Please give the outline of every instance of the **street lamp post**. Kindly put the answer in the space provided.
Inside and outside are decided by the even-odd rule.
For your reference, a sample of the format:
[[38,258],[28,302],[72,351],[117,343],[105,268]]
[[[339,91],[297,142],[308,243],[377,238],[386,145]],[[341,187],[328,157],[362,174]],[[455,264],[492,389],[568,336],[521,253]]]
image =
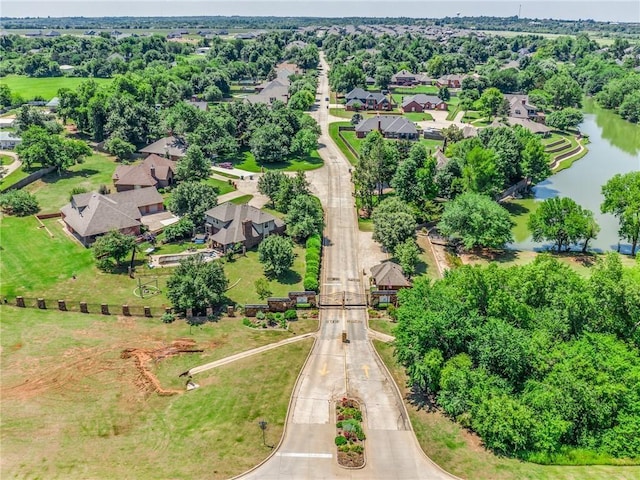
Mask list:
[[267,427],[267,422],[264,420],[260,420],[258,423],[259,427],[262,431],[263,445],[266,446],[265,432]]

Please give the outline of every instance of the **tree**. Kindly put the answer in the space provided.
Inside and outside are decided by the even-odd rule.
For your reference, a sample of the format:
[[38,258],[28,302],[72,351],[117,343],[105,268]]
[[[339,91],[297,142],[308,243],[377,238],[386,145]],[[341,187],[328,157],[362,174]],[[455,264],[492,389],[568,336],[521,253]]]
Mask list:
[[258,296],[261,300],[263,300],[273,295],[271,291],[269,281],[263,277],[259,277],[254,283],[255,288]]
[[288,209],[285,220],[287,227],[287,233],[293,238],[298,241],[302,241],[314,234],[322,232],[324,222],[322,205],[318,199],[310,195],[299,195],[293,199]]
[[287,180],[287,176],[283,172],[275,170],[268,170],[259,178],[257,186],[259,192],[270,199],[272,208],[275,208],[276,199],[283,185]]
[[472,192],[489,195],[494,195],[498,193],[504,184],[504,178],[502,178],[497,170],[497,155],[493,150],[489,150],[476,146],[466,155],[465,162],[463,169],[463,180],[467,191]]
[[635,255],[636,250],[640,236],[640,172],[630,172],[626,174],[617,174],[608,181],[602,188],[602,193],[605,199],[601,206],[602,213],[610,213],[616,216],[619,222],[619,236],[631,243],[631,254]]
[[135,146],[121,137],[115,134],[110,136],[108,140],[104,144],[105,150],[115,156],[117,160],[121,161],[125,161],[130,159],[132,155],[136,150]]
[[77,163],[82,163],[85,156],[91,155],[91,150],[86,143],[79,140],[67,139],[50,133],[42,127],[32,126],[22,135],[22,142],[16,147],[16,151],[25,164],[28,169],[35,163],[39,163],[44,167],[53,166],[60,174],[69,167]]
[[228,281],[222,266],[219,261],[205,261],[201,255],[193,255],[184,259],[167,281],[167,296],[172,303],[174,309],[180,312],[186,312],[188,308],[203,314],[207,307],[214,307],[221,304],[224,300],[224,293],[228,286]]
[[391,66],[387,65],[379,65],[376,69],[374,78],[377,85],[382,89],[387,89],[391,81],[394,72]]
[[265,273],[271,277],[278,277],[293,266],[294,258],[293,243],[289,238],[277,235],[271,235],[262,241],[258,248],[259,260],[264,266]]
[[329,79],[332,89],[337,92],[344,93],[348,92],[357,87],[364,87],[366,78],[364,73],[361,67],[355,63],[341,63],[333,66],[329,72]]
[[625,96],[618,110],[619,113],[622,117],[631,122],[636,123],[640,122],[640,91],[634,91]]
[[249,141],[251,151],[259,164],[266,163],[270,163],[282,161],[287,157],[288,153],[289,140],[285,135],[280,126],[273,124],[267,124],[255,130]]
[[443,87],[438,90],[438,95],[437,93],[438,98],[445,102],[449,101],[451,97],[450,91],[449,91],[448,87]]
[[394,254],[402,268],[404,274],[410,277],[415,273],[416,267],[419,260],[420,249],[413,238],[407,238],[404,242],[399,244],[395,247]]
[[546,178],[552,173],[549,164],[549,155],[545,152],[544,147],[538,137],[531,136],[525,145],[524,149],[521,153],[521,161],[520,165],[523,177],[534,182],[538,182]]
[[404,201],[416,207],[417,210],[424,214],[425,205],[436,197],[437,191],[437,186],[435,182],[436,168],[437,163],[435,159],[429,155],[425,146],[420,143],[415,143],[409,151],[409,155],[403,162],[399,164],[391,181],[396,194]]
[[0,195],[0,209],[8,215],[25,216],[37,213],[40,209],[38,202],[35,196],[24,190],[16,189]]
[[555,75],[545,82],[544,86],[544,90],[550,95],[552,104],[556,109],[560,109],[568,107],[580,107],[582,103],[583,92],[579,84],[566,73],[560,73]]
[[490,119],[498,113],[503,103],[504,99],[503,94],[496,87],[492,87],[485,90],[480,97],[479,101],[483,115],[484,115]]
[[318,137],[315,132],[308,128],[303,128],[296,133],[291,142],[290,153],[300,157],[305,157],[318,148]]
[[315,98],[314,94],[307,90],[300,90],[292,95],[288,102],[289,107],[294,110],[305,111],[310,109],[315,102]]
[[446,205],[438,228],[443,235],[461,239],[465,248],[469,250],[476,247],[495,248],[504,248],[505,244],[513,241],[512,228],[514,224],[510,217],[509,212],[487,196],[471,193],[466,193],[457,197]]
[[583,121],[584,117],[581,111],[575,108],[570,107],[557,111],[551,112],[546,118],[546,123],[548,126],[556,128],[560,130],[566,130],[569,128],[575,128]]
[[539,242],[543,240],[553,241],[559,254],[563,247],[568,249],[570,244],[575,244],[591,235],[594,230],[592,226],[593,218],[593,213],[583,208],[570,198],[565,197],[561,198],[551,198],[543,201],[538,208],[529,218],[528,227],[532,234],[534,241]]
[[115,230],[99,237],[92,246],[94,257],[98,262],[99,268],[106,271],[113,268],[112,259],[118,264],[136,247],[135,237],[131,235],[127,235]]
[[281,212],[286,213],[295,198],[301,195],[309,195],[309,183],[306,178],[304,171],[297,171],[294,177],[286,177],[277,194],[276,201],[276,209]]
[[217,191],[215,187],[202,183],[190,181],[186,181],[179,184],[172,192],[168,204],[169,210],[178,216],[186,216],[196,225],[202,225],[204,222],[204,213],[210,209],[217,205]]
[[185,155],[178,160],[176,167],[176,174],[179,179],[182,180],[196,181],[203,180],[209,177],[211,172],[211,162],[205,155],[202,149],[197,145],[190,145],[187,149]]
[[452,124],[447,127],[441,129],[441,134],[443,137],[446,145],[453,143],[463,140],[464,136],[463,132],[456,124]]
[[416,224],[415,219],[410,207],[405,202],[393,196],[382,201],[374,210],[372,216],[373,225],[374,229],[373,234],[373,239],[379,243],[389,252],[394,252],[396,246],[410,238],[415,238],[415,233]]
[[0,107],[2,108],[6,108],[11,106],[12,104],[12,96],[11,91],[8,85],[4,84],[0,84]]
[[350,121],[351,125],[355,126],[359,124],[363,119],[362,115],[359,113],[354,113]]
[[165,241],[168,242],[172,242],[186,238],[191,236],[194,232],[195,226],[189,217],[185,216],[176,222],[169,225],[165,227],[164,231]]

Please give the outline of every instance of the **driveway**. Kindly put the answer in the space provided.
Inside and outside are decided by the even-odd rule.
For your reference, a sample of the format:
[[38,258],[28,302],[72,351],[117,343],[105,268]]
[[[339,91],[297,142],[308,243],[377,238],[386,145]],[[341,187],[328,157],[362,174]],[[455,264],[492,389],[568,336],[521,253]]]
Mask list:
[[19,159],[17,154],[15,152],[6,150],[0,150],[0,155],[5,155],[9,156],[13,158],[13,162],[11,164],[4,166],[4,177],[8,176],[16,170],[19,169],[22,163]]

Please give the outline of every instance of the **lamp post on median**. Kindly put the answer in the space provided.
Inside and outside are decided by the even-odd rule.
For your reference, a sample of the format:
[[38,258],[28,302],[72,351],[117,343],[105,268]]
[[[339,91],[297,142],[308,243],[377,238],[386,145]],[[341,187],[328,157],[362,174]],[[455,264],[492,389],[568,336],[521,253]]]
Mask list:
[[260,420],[258,423],[259,428],[262,430],[263,445],[266,446],[265,432],[267,428],[267,422],[264,420]]

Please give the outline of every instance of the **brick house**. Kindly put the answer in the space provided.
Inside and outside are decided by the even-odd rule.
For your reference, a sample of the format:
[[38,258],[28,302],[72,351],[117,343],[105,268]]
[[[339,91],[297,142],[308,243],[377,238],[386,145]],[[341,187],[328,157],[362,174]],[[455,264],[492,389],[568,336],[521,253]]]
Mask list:
[[163,198],[155,188],[141,188],[105,195],[95,192],[79,194],[73,196],[70,203],[61,208],[62,219],[68,231],[76,236],[84,246],[88,246],[94,242],[97,237],[114,230],[131,235],[140,235],[141,217],[145,215],[164,211]]
[[177,162],[155,154],[152,154],[144,159],[142,163],[135,165],[119,165],[112,177],[115,188],[119,192],[148,187],[163,188],[174,184],[174,180]]
[[469,75],[453,74],[448,75],[444,75],[436,80],[436,85],[440,88],[446,87],[451,88],[460,88],[462,81]]
[[282,234],[286,228],[284,222],[270,214],[247,204],[238,205],[228,202],[217,206],[205,212],[205,231],[210,235],[209,240],[212,247],[226,251],[229,247],[239,243],[248,249],[258,245],[263,239],[272,234]]
[[419,139],[419,134],[415,124],[404,117],[396,115],[378,115],[378,116],[363,120],[356,126],[355,130],[357,138],[364,138],[370,132],[374,130],[380,131],[385,138],[415,140]]
[[351,111],[359,109],[366,110],[392,110],[392,103],[386,95],[378,92],[368,92],[360,88],[355,88],[345,96],[346,104],[346,110]]
[[418,95],[403,97],[402,108],[403,112],[407,113],[410,112],[422,112],[426,110],[447,110],[448,104],[436,96],[435,95],[417,94]]
[[375,286],[378,291],[390,290],[395,291],[405,288],[411,287],[411,283],[406,279],[399,265],[390,261],[385,261],[371,268],[371,281]]
[[173,136],[162,138],[138,151],[141,153],[148,155],[154,154],[159,156],[168,158],[175,161],[185,156],[187,147],[186,142],[178,137]]
[[513,118],[526,119],[540,123],[545,123],[545,116],[543,112],[539,111],[537,107],[530,103],[528,95],[516,94],[506,94],[505,98],[509,103],[509,117]]

